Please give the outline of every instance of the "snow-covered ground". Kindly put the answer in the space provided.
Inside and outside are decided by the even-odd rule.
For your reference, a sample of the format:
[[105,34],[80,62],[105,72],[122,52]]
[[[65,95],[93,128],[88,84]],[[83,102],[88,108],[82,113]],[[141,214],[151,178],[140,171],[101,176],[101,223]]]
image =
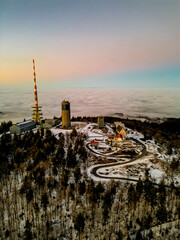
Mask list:
[[55,128],[51,128],[51,132],[54,134],[57,139],[59,139],[59,134],[62,133],[66,136],[67,133],[71,133],[72,131],[72,129],[65,129]]
[[[128,163],[124,163],[123,165],[108,167],[104,167],[100,168],[97,172],[97,174],[101,176],[121,178],[129,178],[137,180],[138,180],[140,176],[143,180],[146,171],[148,168],[149,173],[149,177],[156,183],[160,183],[161,180],[164,180],[165,184],[169,185],[172,181],[173,180],[176,186],[180,185],[180,175],[176,176],[178,175],[173,176],[173,178],[167,178],[166,169],[166,164],[163,160],[157,159],[154,161],[153,155],[151,155],[144,157],[134,162]],[[89,171],[89,169],[88,168],[88,173],[90,174],[92,170],[93,166],[91,166]],[[97,178],[103,180],[104,182],[104,178]],[[93,177],[91,173],[91,176],[94,180],[94,175]]]
[[[72,122],[72,126],[76,127],[77,131],[86,135],[87,137],[86,143],[90,143],[92,140],[99,141],[99,145],[97,149],[89,144],[89,147],[96,159],[100,156],[113,159],[119,161],[121,164],[123,161],[123,165],[116,166],[112,167],[103,167],[96,172],[100,175],[108,177],[128,177],[133,179],[137,179],[140,177],[144,177],[146,169],[150,170],[149,171],[149,176],[154,182],[159,183],[163,179],[167,185],[174,181],[175,185],[180,185],[180,175],[174,175],[171,179],[167,179],[167,164],[172,161],[172,159],[178,157],[178,153],[175,154],[173,149],[173,154],[170,156],[166,154],[167,150],[162,146],[158,144],[153,140],[143,141],[144,137],[143,134],[128,128],[126,128],[128,138],[137,139],[146,146],[148,155],[140,159],[130,163],[124,163],[130,160],[120,155],[112,155],[117,154],[120,149],[116,147],[112,147],[106,142],[109,134],[114,134],[114,130],[110,127],[109,123],[105,125],[106,133],[102,130],[97,128],[97,123]],[[58,138],[60,133],[66,134],[71,132],[73,130],[62,129],[53,127],[51,130],[54,135]],[[92,168],[94,168],[93,161],[91,163],[92,165],[87,170],[88,175],[95,180],[100,180],[100,179],[91,174]],[[137,153],[142,151],[142,146],[137,144],[133,141]],[[102,178],[103,181],[107,181],[107,179]]]
[[[147,149],[148,155],[138,160],[131,163],[126,163],[122,165],[118,166],[110,167],[103,167],[97,171],[98,174],[103,176],[110,177],[128,177],[133,179],[137,179],[140,177],[144,178],[145,172],[147,168],[149,171],[149,176],[154,182],[159,183],[163,179],[166,184],[170,184],[173,179],[175,185],[180,185],[180,175],[173,176],[171,179],[167,179],[167,163],[171,161],[174,158],[178,155],[173,154],[169,157],[166,153],[166,149],[161,149],[162,147],[158,144],[156,144],[154,140],[143,141],[144,136],[140,133],[131,129],[127,128],[126,129],[128,132],[128,138],[132,138],[137,139],[145,145]],[[98,154],[103,154],[103,156],[108,156],[112,154],[105,153],[108,146],[105,142],[106,139],[104,134],[100,132],[101,130],[96,131],[96,134],[94,133],[93,128],[96,124],[88,124],[84,129],[91,140],[97,140],[97,132],[100,136],[101,133],[101,139],[99,135],[98,139],[100,139],[104,142],[99,144],[98,150],[92,147],[91,147],[94,152]],[[88,170],[88,175],[92,177],[95,181],[100,179],[92,175],[91,171],[94,166],[91,166]],[[113,132],[112,128],[107,124],[108,132],[114,133]],[[141,146],[136,145],[136,148],[140,151],[142,150]],[[118,150],[112,149],[114,153]],[[104,181],[104,177],[100,180]]]
[[144,135],[143,134],[133,130],[129,128],[126,128],[127,133],[128,131],[127,137],[129,138],[142,139],[144,138]]

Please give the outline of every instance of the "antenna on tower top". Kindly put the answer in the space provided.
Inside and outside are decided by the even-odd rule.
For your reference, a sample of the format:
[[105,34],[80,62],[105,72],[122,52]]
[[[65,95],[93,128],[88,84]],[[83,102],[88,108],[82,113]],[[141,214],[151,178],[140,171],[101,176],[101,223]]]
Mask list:
[[36,79],[35,66],[35,62],[33,58],[33,67],[34,83],[34,89],[35,103],[35,107],[31,107],[33,108],[33,112],[32,114],[34,122],[39,123],[41,122],[42,117],[41,108],[43,107],[39,106],[38,105],[38,97],[37,92]]
[[38,107],[38,102],[37,95],[37,91],[36,80],[35,67],[35,62],[33,58],[33,67],[34,81],[34,88],[35,102],[35,107]]

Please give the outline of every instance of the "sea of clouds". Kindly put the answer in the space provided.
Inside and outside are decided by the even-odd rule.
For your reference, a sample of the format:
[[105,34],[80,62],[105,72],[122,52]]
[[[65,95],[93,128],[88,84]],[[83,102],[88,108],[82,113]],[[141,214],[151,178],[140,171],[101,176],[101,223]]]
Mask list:
[[[55,116],[60,117],[61,115],[61,103],[63,99],[70,101],[71,105],[71,116],[86,116],[109,115],[117,113],[122,113],[130,115],[141,115],[151,117],[180,117],[180,89],[120,89],[82,88],[77,88],[71,89],[65,88],[67,89],[47,90],[39,91],[38,95],[39,105],[43,107],[43,116],[47,118],[51,118]],[[6,121],[11,120],[16,122],[31,118],[32,111],[31,107],[34,106],[34,98],[33,91],[13,90],[0,90],[0,121]]]

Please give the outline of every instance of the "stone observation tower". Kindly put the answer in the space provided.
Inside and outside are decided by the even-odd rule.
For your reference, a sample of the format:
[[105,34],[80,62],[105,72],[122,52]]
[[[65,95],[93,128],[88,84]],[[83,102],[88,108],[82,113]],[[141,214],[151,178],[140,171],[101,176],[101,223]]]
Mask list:
[[62,127],[67,128],[71,126],[70,117],[70,104],[69,102],[64,100],[62,103]]

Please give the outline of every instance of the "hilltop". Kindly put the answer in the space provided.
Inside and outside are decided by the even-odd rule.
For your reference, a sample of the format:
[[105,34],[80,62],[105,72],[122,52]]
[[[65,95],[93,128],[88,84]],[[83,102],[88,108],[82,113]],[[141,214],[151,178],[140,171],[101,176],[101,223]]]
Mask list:
[[[179,232],[180,203],[179,192],[179,158],[180,152],[179,145],[179,119],[171,119],[159,124],[119,118],[105,117],[105,128],[97,129],[97,117],[72,118],[72,129],[64,129],[54,127],[45,131],[44,129],[27,132],[21,135],[2,134],[0,142],[0,176],[1,196],[0,209],[1,213],[0,226],[2,239],[79,239],[113,239],[157,239],[161,237],[165,239],[177,239]],[[108,135],[116,134],[113,122],[120,121],[125,124],[128,139],[132,139],[132,148],[121,144],[121,148],[114,146],[108,147]],[[98,141],[98,146],[92,144]]]

